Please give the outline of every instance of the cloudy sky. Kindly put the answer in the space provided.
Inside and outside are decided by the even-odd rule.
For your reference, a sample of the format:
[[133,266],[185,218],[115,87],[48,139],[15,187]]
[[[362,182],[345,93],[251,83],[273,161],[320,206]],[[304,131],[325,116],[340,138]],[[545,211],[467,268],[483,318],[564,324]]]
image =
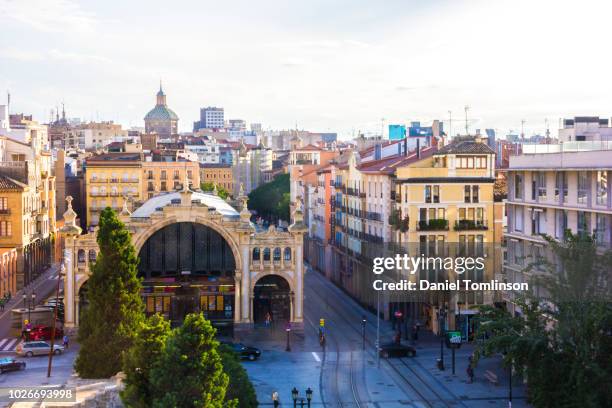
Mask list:
[[526,134],[543,131],[547,118],[555,135],[560,117],[582,115],[612,116],[612,93],[609,18],[612,8],[608,1],[484,0],[307,0],[148,1],[0,0],[0,103],[4,103],[6,89],[11,91],[12,111],[29,113],[46,122],[53,107],[65,101],[69,117],[116,121],[128,126],[143,126],[143,116],[152,108],[160,77],[170,106],[180,116],[179,129],[189,131],[202,106],[224,106],[227,118],[240,118],[275,129],[297,127],[317,131],[335,131],[346,137],[357,131],[378,132],[384,117],[386,123],[427,122],[437,118],[447,121],[451,110],[454,133],[464,126],[464,105],[469,105],[470,128],[496,128],[499,132],[518,131],[524,118]]

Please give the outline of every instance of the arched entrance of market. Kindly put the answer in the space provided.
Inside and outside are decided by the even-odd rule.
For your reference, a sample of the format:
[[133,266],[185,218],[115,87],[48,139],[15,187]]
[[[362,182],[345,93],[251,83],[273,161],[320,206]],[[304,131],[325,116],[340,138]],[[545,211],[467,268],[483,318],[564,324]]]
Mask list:
[[234,298],[235,294],[234,279],[236,264],[231,247],[218,231],[209,226],[192,222],[178,222],[167,225],[153,233],[143,244],[139,253],[139,274],[143,279],[143,295],[147,314],[160,313],[168,318],[175,325],[180,324],[187,314],[202,311],[218,329],[231,328],[234,316]]
[[262,277],[255,284],[254,288],[253,311],[254,323],[259,324],[264,324],[267,314],[270,314],[272,321],[276,324],[290,320],[291,305],[293,293],[291,291],[290,286],[286,279],[278,275],[271,274]]

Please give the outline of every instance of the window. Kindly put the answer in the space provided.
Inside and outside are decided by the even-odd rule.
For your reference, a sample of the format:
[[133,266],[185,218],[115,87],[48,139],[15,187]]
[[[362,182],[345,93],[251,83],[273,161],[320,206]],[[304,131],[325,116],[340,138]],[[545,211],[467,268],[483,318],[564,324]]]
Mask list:
[[517,199],[523,199],[523,175],[521,174],[515,174],[514,183],[514,198]]
[[524,209],[521,207],[515,207],[514,216],[515,214],[514,221],[514,231],[521,232],[523,231],[523,219]]
[[603,170],[597,172],[596,186],[597,191],[596,198],[596,205],[606,205],[608,198],[608,176],[607,171]]
[[162,180],[166,180],[167,178],[167,174],[166,170],[162,170],[161,173],[160,179]]
[[473,186],[472,187],[472,202],[474,203],[478,203],[479,201],[479,186],[475,185]]
[[540,228],[540,220],[542,213],[542,211],[535,209],[533,209],[532,214],[532,219],[531,234],[534,235],[538,235],[541,233]]
[[596,216],[596,224],[595,237],[597,245],[603,246],[607,244],[606,232],[609,228],[607,221],[607,215],[598,213]]
[[469,185],[466,185],[464,188],[464,202],[466,203],[470,203],[471,201],[471,190]]
[[286,261],[290,261],[291,259],[291,248],[287,247],[284,250],[284,260]]
[[266,261],[270,261],[270,248],[265,248],[263,252],[263,260]]
[[6,211],[9,209],[8,206],[8,198],[6,197],[0,197],[0,211]]
[[277,248],[274,249],[273,254],[273,260],[276,262],[281,260],[281,249],[277,247]]
[[433,186],[433,201],[434,203],[438,203],[440,202],[440,198],[439,193],[440,193],[439,188],[440,190],[439,186],[435,185],[437,186]]
[[154,178],[153,173],[152,169],[151,171],[150,169],[148,172],[147,178],[150,180],[152,180]]
[[432,186],[427,185],[426,187],[425,185],[425,202],[427,203],[431,203],[432,201]]
[[568,189],[567,182],[567,178],[565,172],[556,172],[555,189],[555,199],[557,202],[564,203],[567,201]]
[[179,180],[180,176],[179,177],[179,172],[180,171],[176,170],[174,172],[174,180]]
[[160,190],[163,191],[167,191],[167,183],[166,181],[162,181],[161,184],[161,186]]
[[0,236],[5,237],[10,237],[12,234],[12,225],[11,221],[4,221],[0,222]]
[[578,204],[587,204],[587,198],[589,189],[589,185],[588,174],[586,171],[579,171],[578,174],[577,200]]
[[577,231],[578,235],[580,235],[585,236],[590,235],[590,222],[591,220],[590,216],[591,214],[587,212],[582,211],[578,211],[577,227]]
[[547,196],[546,179],[546,173],[544,172],[540,172],[536,173],[537,195],[537,199],[540,201],[545,201]]

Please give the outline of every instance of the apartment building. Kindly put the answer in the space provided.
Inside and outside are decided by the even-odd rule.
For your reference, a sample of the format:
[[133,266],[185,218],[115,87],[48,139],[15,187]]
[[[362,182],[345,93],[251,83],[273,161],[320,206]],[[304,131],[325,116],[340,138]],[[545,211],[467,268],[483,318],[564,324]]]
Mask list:
[[200,185],[200,171],[198,162],[182,159],[176,151],[174,154],[166,155],[155,154],[145,156],[142,166],[142,189],[141,193],[142,201],[145,201],[157,195],[176,191],[182,188],[186,178],[189,182],[192,189],[199,189]]
[[93,122],[85,123],[68,128],[64,131],[63,140],[63,146],[66,150],[71,149],[92,150],[101,149],[114,142],[120,142],[128,139],[128,131],[123,129],[120,124],[116,124],[110,121],[104,122]]
[[129,210],[133,210],[139,202],[144,202],[142,169],[143,157],[142,153],[104,153],[87,158],[85,162],[85,182],[86,222],[88,226],[98,225],[100,213],[105,207],[110,207],[119,212],[123,209],[125,200]]
[[[572,233],[593,235],[598,246],[603,250],[612,248],[612,142],[604,140],[587,140],[575,142],[575,140],[555,145],[524,145],[522,155],[511,156],[508,169],[507,230],[505,237],[507,245],[507,254],[504,266],[505,278],[511,282],[527,282],[539,269],[525,271],[526,266],[544,255],[547,244],[543,234],[558,240],[563,240],[565,231],[569,229]],[[519,309],[514,305],[512,293],[504,293],[504,299],[511,310],[520,314]],[[536,293],[539,288],[531,287]]]
[[207,164],[199,163],[200,171],[200,179],[202,183],[211,183],[223,188],[231,194],[232,194],[234,190],[233,171],[231,166],[226,164]]
[[[438,149],[427,148],[418,153],[416,159],[397,167],[395,185],[395,211],[391,218],[395,242],[411,251],[430,256],[487,256],[484,268],[472,270],[461,276],[442,270],[420,272],[411,279],[426,279],[431,282],[453,281],[467,279],[480,282],[487,282],[493,279],[501,267],[502,255],[501,251],[503,203],[494,201],[495,163],[495,153],[481,137],[456,137],[451,143]],[[429,328],[438,331],[437,311],[444,305],[448,313],[447,327],[455,328],[462,331],[464,338],[470,338],[474,332],[473,318],[476,313],[472,306],[492,303],[496,300],[493,292],[459,290],[446,293],[431,293],[415,304],[392,304],[409,315],[416,314],[419,321],[429,322]]]

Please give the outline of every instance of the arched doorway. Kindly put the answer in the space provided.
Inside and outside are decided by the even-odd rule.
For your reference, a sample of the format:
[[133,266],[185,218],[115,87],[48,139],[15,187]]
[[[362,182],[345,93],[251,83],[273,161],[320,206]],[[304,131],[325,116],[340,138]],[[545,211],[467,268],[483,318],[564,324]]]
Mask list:
[[289,283],[282,276],[276,275],[266,275],[257,281],[254,288],[253,313],[254,321],[257,325],[265,322],[266,316],[269,313],[275,323],[290,321],[291,305],[291,297],[293,294],[290,289]]
[[231,248],[222,236],[212,228],[201,224],[189,222],[180,222],[165,226],[149,237],[140,250],[139,276],[143,278],[143,295],[147,314],[159,313],[170,319],[173,325],[179,325],[187,314],[202,311],[209,320],[222,332],[231,331],[234,315],[234,277],[236,266]]

